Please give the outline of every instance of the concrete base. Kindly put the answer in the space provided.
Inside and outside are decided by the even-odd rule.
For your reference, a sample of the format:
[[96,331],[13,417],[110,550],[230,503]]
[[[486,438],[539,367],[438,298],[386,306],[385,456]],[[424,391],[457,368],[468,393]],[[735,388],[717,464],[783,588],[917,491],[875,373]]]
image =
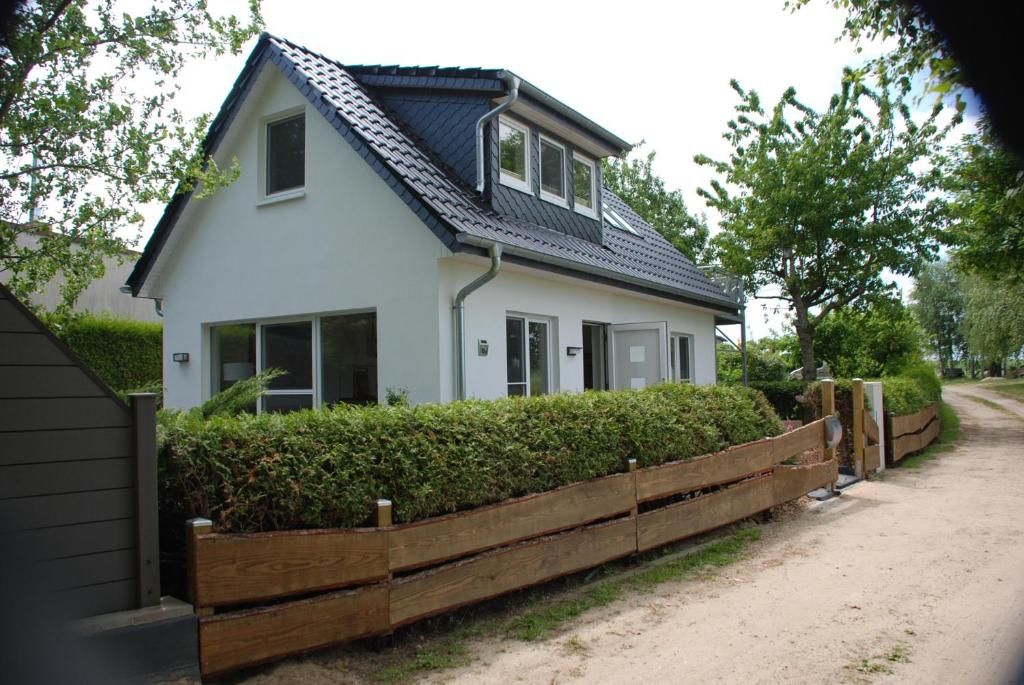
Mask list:
[[82,646],[91,656],[104,681],[110,683],[157,683],[190,679],[198,683],[201,679],[198,664],[198,622],[191,605],[171,597],[162,597],[160,605],[137,610],[113,613],[75,621],[75,632],[82,637]]

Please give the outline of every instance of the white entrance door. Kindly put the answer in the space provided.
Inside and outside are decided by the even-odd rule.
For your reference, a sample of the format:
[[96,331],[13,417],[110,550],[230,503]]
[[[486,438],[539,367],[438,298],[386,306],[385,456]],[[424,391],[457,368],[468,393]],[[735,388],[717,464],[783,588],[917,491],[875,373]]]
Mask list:
[[611,388],[616,389],[637,389],[668,381],[668,329],[667,322],[651,322],[612,325],[608,327],[611,344]]

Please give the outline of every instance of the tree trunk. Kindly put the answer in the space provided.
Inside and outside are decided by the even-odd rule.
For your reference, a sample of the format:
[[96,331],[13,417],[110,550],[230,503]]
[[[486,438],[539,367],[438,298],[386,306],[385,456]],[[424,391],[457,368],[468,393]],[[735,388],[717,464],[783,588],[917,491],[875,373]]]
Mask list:
[[813,343],[813,336],[814,328],[808,319],[807,309],[798,301],[793,304],[796,315],[795,327],[800,347],[802,370],[802,377],[805,382],[816,380],[816,372]]

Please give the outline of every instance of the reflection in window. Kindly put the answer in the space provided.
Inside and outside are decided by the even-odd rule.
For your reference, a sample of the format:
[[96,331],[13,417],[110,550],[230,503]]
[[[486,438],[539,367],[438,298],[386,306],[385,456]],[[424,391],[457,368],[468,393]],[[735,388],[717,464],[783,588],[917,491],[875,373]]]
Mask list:
[[376,403],[378,398],[377,379],[377,344],[376,313],[370,312],[321,318],[322,402],[325,407],[342,402],[346,403],[367,404]]
[[526,358],[524,352],[524,319],[508,317],[506,321],[507,371],[508,396],[519,396],[526,395]]
[[573,165],[574,203],[577,208],[593,211],[594,207],[594,168],[593,164],[585,160],[578,158],[574,158]]
[[264,411],[285,411],[312,406],[313,391],[312,344],[312,321],[297,322],[262,326],[262,369],[278,369],[285,372],[270,383],[263,405]]
[[508,396],[533,396],[551,392],[550,369],[550,353],[551,343],[548,321],[542,320],[525,319],[520,317],[506,317],[507,376]]
[[304,114],[267,124],[266,181],[266,195],[304,187],[305,155],[305,125]]
[[530,396],[545,394],[549,391],[549,384],[548,379],[549,371],[548,354],[549,356],[548,324],[545,322],[529,321],[529,357],[530,379]]
[[499,130],[500,164],[502,176],[518,181],[525,184],[528,178],[527,163],[527,150],[528,136],[525,130],[500,120]]
[[[225,390],[237,382],[254,376],[256,372],[256,328],[254,324],[241,324],[211,327],[212,395]],[[254,404],[250,410],[254,413],[256,408]]]
[[540,144],[540,181],[542,193],[543,192],[561,199],[565,199],[565,171],[564,152],[563,148],[542,138]]

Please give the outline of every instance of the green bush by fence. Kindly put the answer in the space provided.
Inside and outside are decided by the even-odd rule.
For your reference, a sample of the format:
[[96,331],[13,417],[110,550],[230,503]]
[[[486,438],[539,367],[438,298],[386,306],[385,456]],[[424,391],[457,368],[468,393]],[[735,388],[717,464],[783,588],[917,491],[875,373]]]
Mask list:
[[748,386],[762,392],[780,417],[786,419],[802,419],[803,406],[797,398],[804,392],[806,385],[802,380],[784,380],[782,381],[751,381]]
[[392,499],[396,522],[406,522],[495,502],[625,470],[627,457],[636,457],[641,467],[689,458],[782,432],[781,423],[760,393],[740,387],[665,385],[636,392],[596,392],[405,407],[338,408],[289,414],[202,419],[194,415],[166,414],[161,423],[161,504],[164,520],[208,516],[223,530],[240,532],[318,527],[352,527],[366,524],[376,497]]
[[162,382],[162,326],[158,323],[138,321],[104,315],[80,315],[61,322],[49,322],[55,333],[79,358],[117,392],[151,387]]

